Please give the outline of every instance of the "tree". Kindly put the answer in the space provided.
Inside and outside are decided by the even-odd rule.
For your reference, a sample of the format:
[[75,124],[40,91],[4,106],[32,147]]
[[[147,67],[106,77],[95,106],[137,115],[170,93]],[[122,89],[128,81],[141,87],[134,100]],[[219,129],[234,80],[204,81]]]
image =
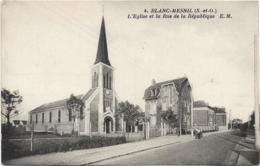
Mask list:
[[177,126],[178,125],[178,121],[176,113],[175,115],[174,112],[173,113],[172,108],[168,108],[166,111],[162,111],[161,113],[161,117],[167,124],[173,128]]
[[80,120],[78,120],[83,118],[83,111],[85,107],[85,105],[83,101],[72,94],[71,95],[69,99],[66,103],[68,111],[69,111],[69,116],[71,116],[73,121],[73,131],[77,132],[79,136],[79,124]]
[[254,128],[255,122],[255,112],[253,111],[250,116],[250,128]]
[[12,92],[6,89],[2,88],[1,93],[1,104],[2,106],[1,113],[7,120],[7,125],[10,126],[10,118],[11,118],[17,115],[20,112],[15,107],[23,101],[23,99],[21,95],[19,95],[19,91],[16,91],[18,90]]
[[127,101],[123,102],[120,102],[118,105],[118,109],[117,114],[123,114],[124,116],[124,121],[125,121],[127,126],[131,126],[132,127],[139,124],[140,123],[144,121],[145,114],[143,114],[145,113],[139,110],[141,110],[139,106],[137,105],[132,104]]

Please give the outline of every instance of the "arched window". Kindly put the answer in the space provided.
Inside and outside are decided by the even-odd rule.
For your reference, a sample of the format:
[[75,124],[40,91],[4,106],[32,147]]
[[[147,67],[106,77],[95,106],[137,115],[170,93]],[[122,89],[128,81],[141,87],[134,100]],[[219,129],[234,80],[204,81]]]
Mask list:
[[109,88],[109,79],[108,81],[109,77],[109,74],[108,71],[106,77],[107,81],[106,79],[107,83],[106,88]]
[[92,77],[92,88],[94,88],[94,74]]
[[32,114],[30,114],[30,125],[32,122]]
[[38,122],[38,114],[36,114],[36,125]]
[[42,123],[44,123],[44,111],[42,114]]
[[96,87],[97,76],[96,78],[97,75],[95,71],[94,73],[94,84],[93,82],[94,85],[92,86]]
[[109,78],[109,89],[112,89],[111,76]]
[[53,122],[52,121],[52,112],[49,112],[49,123]]
[[103,88],[105,88],[105,79],[106,81],[105,75],[103,75]]
[[98,87],[98,74],[96,74],[96,87]]
[[61,111],[59,109],[58,114],[58,121],[60,124],[61,120]]

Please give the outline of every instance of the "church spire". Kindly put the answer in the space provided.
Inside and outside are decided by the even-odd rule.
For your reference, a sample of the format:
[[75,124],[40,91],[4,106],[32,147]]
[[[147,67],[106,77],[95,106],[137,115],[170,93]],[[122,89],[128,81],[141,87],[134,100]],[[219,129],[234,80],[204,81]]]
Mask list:
[[102,17],[102,21],[101,26],[99,39],[97,53],[96,59],[94,64],[96,64],[100,62],[101,62],[107,65],[111,66],[110,62],[109,62],[107,46],[106,36],[105,27],[104,17]]

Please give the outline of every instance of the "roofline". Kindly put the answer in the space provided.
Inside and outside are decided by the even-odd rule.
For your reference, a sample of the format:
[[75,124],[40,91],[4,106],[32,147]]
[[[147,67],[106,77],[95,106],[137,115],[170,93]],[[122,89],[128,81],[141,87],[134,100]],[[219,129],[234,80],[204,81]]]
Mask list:
[[42,112],[49,111],[53,109],[60,108],[64,108],[67,106],[62,105],[62,106],[48,107],[48,109],[42,109],[35,111],[34,112],[35,109],[28,112],[29,113],[37,113]]
[[158,82],[153,85],[151,85],[147,88],[145,89],[149,89],[149,88],[158,84],[163,84],[169,82],[169,83],[172,82],[175,84],[174,81],[178,80],[179,79],[184,79],[188,81],[188,78],[186,77],[180,77],[182,78],[173,79],[164,81]]

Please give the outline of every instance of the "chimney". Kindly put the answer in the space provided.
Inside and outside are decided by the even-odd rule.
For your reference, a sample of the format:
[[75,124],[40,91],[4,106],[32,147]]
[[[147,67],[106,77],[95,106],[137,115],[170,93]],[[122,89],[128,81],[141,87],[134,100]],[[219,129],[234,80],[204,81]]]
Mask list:
[[156,84],[156,83],[155,79],[152,79],[152,85]]

